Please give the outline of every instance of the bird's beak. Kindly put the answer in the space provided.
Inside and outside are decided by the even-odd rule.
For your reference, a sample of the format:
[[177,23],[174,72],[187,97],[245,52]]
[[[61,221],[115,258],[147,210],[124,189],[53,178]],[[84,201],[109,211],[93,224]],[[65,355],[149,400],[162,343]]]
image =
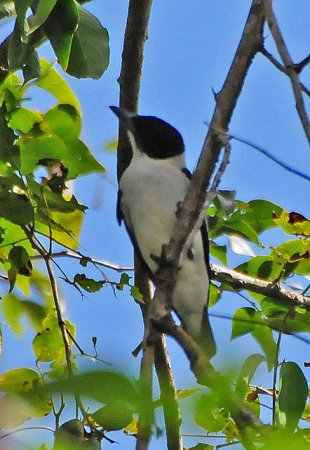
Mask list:
[[127,110],[126,109],[114,106],[110,106],[110,108],[112,111],[118,118],[126,128],[132,128],[130,127],[131,121],[131,119],[137,115],[137,114]]

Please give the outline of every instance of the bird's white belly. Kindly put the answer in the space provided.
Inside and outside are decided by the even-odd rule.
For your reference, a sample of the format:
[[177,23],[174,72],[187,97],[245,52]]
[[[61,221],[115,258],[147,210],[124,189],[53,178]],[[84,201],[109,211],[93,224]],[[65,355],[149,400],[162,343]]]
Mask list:
[[160,256],[162,251],[162,245],[167,244],[170,240],[176,218],[177,206],[178,202],[183,201],[186,193],[188,183],[184,175],[180,170],[169,167],[167,171],[165,167],[158,166],[154,173],[142,170],[139,166],[132,169],[130,165],[122,177],[120,184],[120,188],[122,192],[121,205],[127,224],[133,233],[139,246],[142,255],[152,272],[156,271],[157,265],[150,255]]
[[[145,165],[134,164],[129,166],[121,178],[120,187],[122,192],[121,201],[121,207],[129,229],[133,233],[142,255],[150,270],[155,273],[158,267],[151,255],[160,256],[162,252],[162,246],[169,243],[176,219],[177,204],[184,200],[189,182],[183,173],[178,169],[171,167],[163,167],[159,164],[150,170],[146,170]],[[199,334],[201,328],[202,314],[207,302],[209,283],[201,234],[197,233],[192,244],[193,259],[184,256],[181,270],[179,271],[176,286],[172,298],[173,305],[182,321],[193,334]]]

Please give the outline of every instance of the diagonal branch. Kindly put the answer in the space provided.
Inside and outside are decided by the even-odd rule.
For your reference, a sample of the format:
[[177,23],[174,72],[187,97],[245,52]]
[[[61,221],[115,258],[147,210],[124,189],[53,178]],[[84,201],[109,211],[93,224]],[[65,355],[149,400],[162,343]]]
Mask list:
[[[287,68],[280,63],[274,56],[263,47],[261,50],[261,54],[267,58],[277,69],[289,76],[289,72]],[[300,83],[301,90],[309,97],[310,97],[310,92],[309,90],[304,84]]]
[[296,104],[296,108],[300,118],[303,127],[309,143],[310,141],[310,125],[303,98],[302,91],[298,75],[298,70],[296,70],[295,66],[291,58],[284,40],[272,7],[272,0],[264,0],[264,8],[267,22],[272,35],[281,58],[286,69],[291,82],[292,88],[294,95]]
[[[148,317],[150,324],[155,324],[163,321],[170,309],[171,295],[175,286],[177,273],[182,250],[201,213],[206,197],[205,191],[208,185],[217,161],[220,151],[224,144],[221,138],[221,130],[226,131],[239,96],[248,71],[255,55],[262,47],[263,40],[262,36],[264,20],[263,7],[263,0],[253,0],[247,21],[238,47],[227,77],[222,89],[216,96],[216,106],[207,136],[204,143],[203,148],[197,168],[193,176],[181,211],[175,225],[171,239],[166,251],[166,260],[157,273],[157,288]],[[215,370],[205,356],[201,365],[201,357],[196,345],[186,332],[173,324],[167,328],[167,332],[176,338],[186,352],[191,362],[192,369],[200,382],[209,386],[213,386],[215,381]],[[241,431],[249,424],[255,427],[260,425],[259,419],[250,412],[245,406],[238,403],[234,406],[232,401],[232,409],[234,417]],[[180,339],[180,334],[185,340]],[[186,348],[185,342],[189,343]]]

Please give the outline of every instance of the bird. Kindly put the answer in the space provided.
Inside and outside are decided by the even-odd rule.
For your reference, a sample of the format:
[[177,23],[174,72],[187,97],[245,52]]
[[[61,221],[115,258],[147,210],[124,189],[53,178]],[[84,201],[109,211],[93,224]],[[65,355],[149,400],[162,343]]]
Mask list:
[[[182,136],[173,126],[158,117],[139,115],[120,107],[110,106],[111,111],[116,115],[126,131],[132,156],[129,165],[120,177],[117,204],[117,219],[119,224],[124,223],[135,250],[140,257],[151,280],[156,285],[155,274],[158,268],[163,246],[169,243],[179,209],[185,197],[190,181],[191,174],[185,165],[185,148]],[[205,219],[200,229],[194,236],[190,247],[182,261],[177,277],[175,288],[172,294],[172,306],[186,332],[199,344],[209,358],[213,357],[216,351],[216,346],[208,315],[208,304],[210,281],[209,250],[209,243]]]

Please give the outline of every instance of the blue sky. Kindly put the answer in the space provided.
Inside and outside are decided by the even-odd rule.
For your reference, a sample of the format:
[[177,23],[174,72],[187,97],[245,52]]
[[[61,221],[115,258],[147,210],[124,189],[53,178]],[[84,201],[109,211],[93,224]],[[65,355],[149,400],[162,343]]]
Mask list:
[[[238,44],[251,2],[247,0],[169,0],[156,0],[153,5],[146,49],[140,99],[140,114],[159,116],[173,125],[183,134],[187,151],[187,163],[190,170],[195,167],[207,129],[205,122],[210,121],[214,107],[213,88],[216,92],[221,88]],[[83,128],[82,137],[107,170],[106,176],[88,176],[77,182],[76,193],[78,200],[89,206],[81,239],[81,251],[90,256],[126,265],[132,265],[132,249],[124,228],[118,228],[115,216],[116,188],[116,155],[105,150],[106,143],[117,136],[117,121],[107,106],[118,104],[118,85],[123,39],[128,1],[95,0],[86,6],[110,32],[111,62],[107,71],[100,80],[76,80],[70,77],[66,78],[80,100],[83,114]],[[310,167],[309,149],[295,109],[289,78],[276,70],[263,56],[258,54],[249,73],[230,126],[230,132],[255,142],[291,165],[309,173]],[[77,324],[78,333],[77,340],[86,352],[92,352],[91,336],[98,336],[98,351],[103,359],[112,363],[114,368],[124,369],[132,376],[138,376],[139,360],[132,357],[131,352],[140,340],[143,332],[139,309],[126,293],[119,293],[116,300],[108,287],[82,300],[76,291],[63,286],[67,316]],[[309,183],[285,171],[252,149],[233,140],[230,164],[223,177],[221,189],[236,190],[238,199],[246,201],[257,198],[267,199],[279,204],[289,211],[297,211],[309,217]],[[309,22],[309,2],[288,0],[275,2],[277,16],[293,60],[298,62],[308,54],[310,37]],[[214,360],[218,367],[227,367],[260,350],[253,341],[245,337],[230,343],[230,321],[212,319],[220,353]],[[14,338],[9,330],[3,330],[8,342],[1,365],[2,371],[21,365],[34,367],[35,362],[32,355],[23,351],[33,338],[32,333],[26,333],[26,342]],[[188,388],[195,382],[183,353],[174,343],[170,342],[172,361],[178,388]],[[310,348],[291,337],[283,337],[285,352],[282,356],[288,360],[292,359],[302,365]],[[217,313],[231,312],[237,307],[246,305],[237,296],[226,295],[216,308]],[[254,381],[270,387],[272,378],[263,366]],[[265,245],[275,245],[282,237],[270,231],[264,237]],[[50,107],[50,99],[44,99],[43,108],[41,95],[35,94],[33,106],[42,109]],[[277,56],[269,30],[265,29],[265,41],[267,49]],[[81,269],[77,265],[65,262],[64,267],[70,276]],[[55,57],[46,44],[40,54],[53,61]],[[301,76],[303,83],[309,86],[310,71],[308,67]],[[120,438],[126,448],[134,448],[134,439]],[[11,25],[9,21],[0,30],[0,35],[4,38]],[[230,262],[232,267],[242,261],[242,257],[233,256]],[[163,447],[155,438],[150,448],[155,450]],[[82,365],[89,368],[98,368],[95,364],[85,361]],[[203,431],[197,428],[188,427],[183,432]],[[107,276],[114,280],[119,276],[107,271]],[[197,441],[186,439],[185,444],[192,445]],[[17,435],[18,442],[23,442],[24,436]]]

